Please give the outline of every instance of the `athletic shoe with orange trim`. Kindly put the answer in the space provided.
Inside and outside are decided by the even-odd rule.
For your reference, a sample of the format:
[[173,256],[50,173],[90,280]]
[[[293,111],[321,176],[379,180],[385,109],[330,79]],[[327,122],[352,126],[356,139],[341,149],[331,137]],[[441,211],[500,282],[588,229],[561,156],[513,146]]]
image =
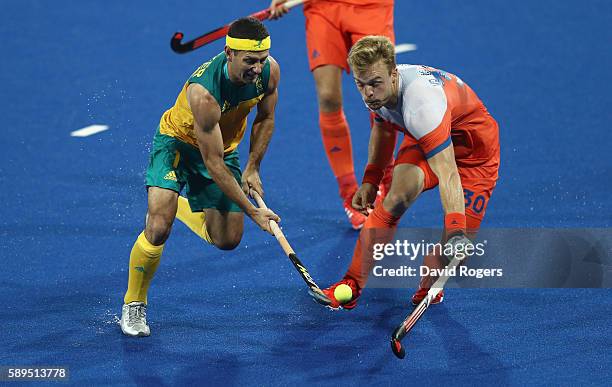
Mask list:
[[[350,310],[356,307],[357,301],[362,291],[355,280],[349,277],[350,278],[344,278],[335,284],[321,291],[328,296],[332,303],[327,307],[334,310],[344,309]],[[334,294],[335,288],[342,284],[346,284],[351,288],[353,296],[351,300],[343,304],[342,304],[335,298]]]
[[345,199],[343,203],[344,210],[353,229],[356,230],[360,230],[363,226],[366,220],[366,216],[361,213],[352,207],[352,195],[348,195]]

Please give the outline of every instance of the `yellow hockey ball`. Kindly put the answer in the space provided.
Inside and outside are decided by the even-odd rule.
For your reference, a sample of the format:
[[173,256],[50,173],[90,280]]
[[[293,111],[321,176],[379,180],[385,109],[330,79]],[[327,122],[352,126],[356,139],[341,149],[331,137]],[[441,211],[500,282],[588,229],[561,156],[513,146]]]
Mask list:
[[340,284],[335,288],[334,292],[334,296],[338,302],[342,304],[347,302],[351,300],[352,298],[352,290],[348,285],[344,284]]

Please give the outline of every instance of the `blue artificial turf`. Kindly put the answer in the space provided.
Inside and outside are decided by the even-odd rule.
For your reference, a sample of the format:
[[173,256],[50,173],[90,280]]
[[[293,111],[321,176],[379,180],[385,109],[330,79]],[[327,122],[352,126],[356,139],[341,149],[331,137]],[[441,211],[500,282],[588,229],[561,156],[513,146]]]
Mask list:
[[[266,6],[268,2],[214,2],[108,1],[100,2],[4,0],[0,6],[0,106],[2,110],[0,257],[0,298],[4,312],[0,318],[0,366],[66,365],[73,384],[185,385],[190,384],[287,385],[292,383],[402,385],[604,385],[612,370],[612,341],[609,331],[612,297],[608,289],[449,289],[444,304],[431,308],[406,340],[407,358],[401,362],[393,356],[387,343],[391,332],[409,311],[410,289],[366,289],[357,310],[332,313],[311,302],[299,277],[273,239],[247,220],[243,242],[235,251],[222,252],[204,244],[177,221],[149,295],[150,338],[124,338],[117,324],[127,280],[128,253],[143,224],[147,204],[143,183],[150,142],[162,112],[171,105],[191,71],[223,48],[222,41],[180,57],[169,50],[169,38],[179,29],[189,38]],[[499,182],[488,208],[484,227],[611,227],[612,169],[609,95],[611,54],[609,28],[612,10],[609,0],[514,2],[480,0],[423,2],[397,0],[395,15],[397,43],[416,43],[419,50],[399,55],[398,62],[427,64],[457,74],[477,92],[500,125],[502,159]],[[307,66],[302,12],[296,9],[280,21],[268,23],[273,43],[272,54],[281,65],[282,76],[274,137],[262,166],[267,202],[282,218],[286,235],[321,286],[335,282],[346,270],[357,234],[349,229],[321,144],[314,84]],[[367,114],[350,78],[344,78],[345,110],[351,126],[357,176],[364,170],[369,132]],[[401,221],[403,227],[440,225],[442,215],[437,191],[425,193]],[[69,132],[91,124],[108,124],[111,130],[86,138],[70,138]],[[240,147],[244,163],[248,149],[248,139]]]

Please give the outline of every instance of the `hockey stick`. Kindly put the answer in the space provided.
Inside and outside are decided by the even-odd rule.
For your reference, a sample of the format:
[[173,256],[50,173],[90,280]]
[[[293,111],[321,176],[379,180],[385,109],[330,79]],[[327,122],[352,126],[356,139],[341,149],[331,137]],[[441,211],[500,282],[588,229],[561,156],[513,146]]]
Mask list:
[[[192,40],[185,43],[180,43],[184,36],[183,32],[175,32],[171,40],[171,47],[173,51],[180,54],[190,52],[200,47],[226,36],[230,24],[228,24],[208,32]],[[270,16],[270,9],[267,8],[248,16],[262,21],[268,19]],[[281,4],[290,9],[302,3],[307,0],[290,0]]]
[[[308,272],[293,250],[277,223],[270,219],[270,226],[274,235],[278,241],[285,253],[291,261],[309,288],[309,294],[319,303],[326,306],[331,304],[331,300],[324,294]],[[259,194],[252,189],[250,193],[255,200],[260,208],[268,208]]]
[[414,326],[427,309],[432,301],[444,287],[449,277],[448,272],[459,264],[462,261],[455,256],[446,267],[445,274],[438,278],[428,292],[426,296],[414,309],[411,313],[394,331],[391,338],[391,345],[393,352],[398,358],[403,359],[405,356],[405,350],[400,342],[404,337]]

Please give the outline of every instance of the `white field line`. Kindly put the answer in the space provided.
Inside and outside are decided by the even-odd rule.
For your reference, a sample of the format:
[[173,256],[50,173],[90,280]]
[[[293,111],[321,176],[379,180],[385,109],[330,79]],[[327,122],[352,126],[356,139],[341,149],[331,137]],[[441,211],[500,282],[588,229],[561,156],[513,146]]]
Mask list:
[[87,137],[92,135],[98,133],[108,130],[110,128],[106,125],[91,125],[72,132],[69,134],[74,137]]
[[404,43],[402,44],[400,44],[396,45],[395,50],[396,54],[418,50],[416,44]]

